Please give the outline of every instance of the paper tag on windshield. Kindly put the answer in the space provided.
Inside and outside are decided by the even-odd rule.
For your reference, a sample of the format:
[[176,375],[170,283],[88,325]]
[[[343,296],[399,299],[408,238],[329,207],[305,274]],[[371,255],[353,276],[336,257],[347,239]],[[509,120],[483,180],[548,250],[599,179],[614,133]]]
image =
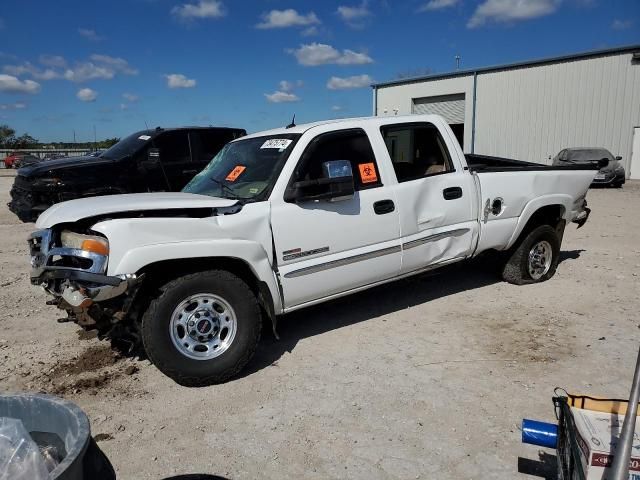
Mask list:
[[146,141],[150,139],[151,137],[148,135],[142,135],[138,137],[138,139]]
[[265,149],[269,148],[274,149],[279,149],[283,150],[287,148],[293,141],[289,139],[270,139],[265,141],[261,147],[261,149]]
[[239,176],[245,171],[246,167],[241,165],[238,165],[229,173],[225,179],[230,182],[232,182],[236,181]]

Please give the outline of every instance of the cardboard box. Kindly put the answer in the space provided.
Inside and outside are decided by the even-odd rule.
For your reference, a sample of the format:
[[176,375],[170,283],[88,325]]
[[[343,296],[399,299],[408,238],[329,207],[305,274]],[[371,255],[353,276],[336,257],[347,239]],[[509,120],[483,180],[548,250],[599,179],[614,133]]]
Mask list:
[[[576,436],[584,473],[587,480],[608,480],[610,470],[624,419],[624,415],[599,412],[571,407],[576,427]],[[629,480],[640,480],[640,423],[637,417],[630,466]]]

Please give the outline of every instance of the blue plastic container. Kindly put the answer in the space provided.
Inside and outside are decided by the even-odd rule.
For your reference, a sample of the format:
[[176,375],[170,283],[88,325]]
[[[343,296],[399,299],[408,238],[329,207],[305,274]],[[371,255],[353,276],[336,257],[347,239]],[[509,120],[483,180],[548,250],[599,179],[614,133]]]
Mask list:
[[527,419],[523,419],[522,424],[522,442],[528,444],[555,449],[557,445],[558,429],[558,425]]

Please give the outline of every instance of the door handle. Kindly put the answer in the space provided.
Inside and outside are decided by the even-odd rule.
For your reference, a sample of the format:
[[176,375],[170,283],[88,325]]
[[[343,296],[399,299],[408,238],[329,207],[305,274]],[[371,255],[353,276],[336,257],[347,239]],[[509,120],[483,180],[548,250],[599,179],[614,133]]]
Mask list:
[[194,169],[191,169],[187,170],[183,170],[182,173],[185,174],[193,174],[198,173],[198,170]]
[[379,215],[390,213],[395,210],[395,205],[393,201],[389,199],[385,200],[381,200],[374,203],[374,212]]
[[448,187],[450,188],[445,188],[443,191],[443,196],[445,200],[451,200],[461,198],[463,193],[461,187]]

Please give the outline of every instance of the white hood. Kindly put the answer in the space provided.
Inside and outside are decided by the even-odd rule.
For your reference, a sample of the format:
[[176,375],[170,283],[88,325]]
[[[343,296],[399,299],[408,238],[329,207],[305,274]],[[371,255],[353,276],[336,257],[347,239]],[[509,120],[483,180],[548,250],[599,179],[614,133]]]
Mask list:
[[49,228],[57,224],[77,221],[86,218],[106,214],[131,211],[206,208],[214,208],[227,207],[235,204],[237,200],[219,198],[196,194],[177,192],[161,192],[159,193],[145,193],[102,196],[79,199],[64,202],[53,205],[39,216],[36,224],[36,228]]

